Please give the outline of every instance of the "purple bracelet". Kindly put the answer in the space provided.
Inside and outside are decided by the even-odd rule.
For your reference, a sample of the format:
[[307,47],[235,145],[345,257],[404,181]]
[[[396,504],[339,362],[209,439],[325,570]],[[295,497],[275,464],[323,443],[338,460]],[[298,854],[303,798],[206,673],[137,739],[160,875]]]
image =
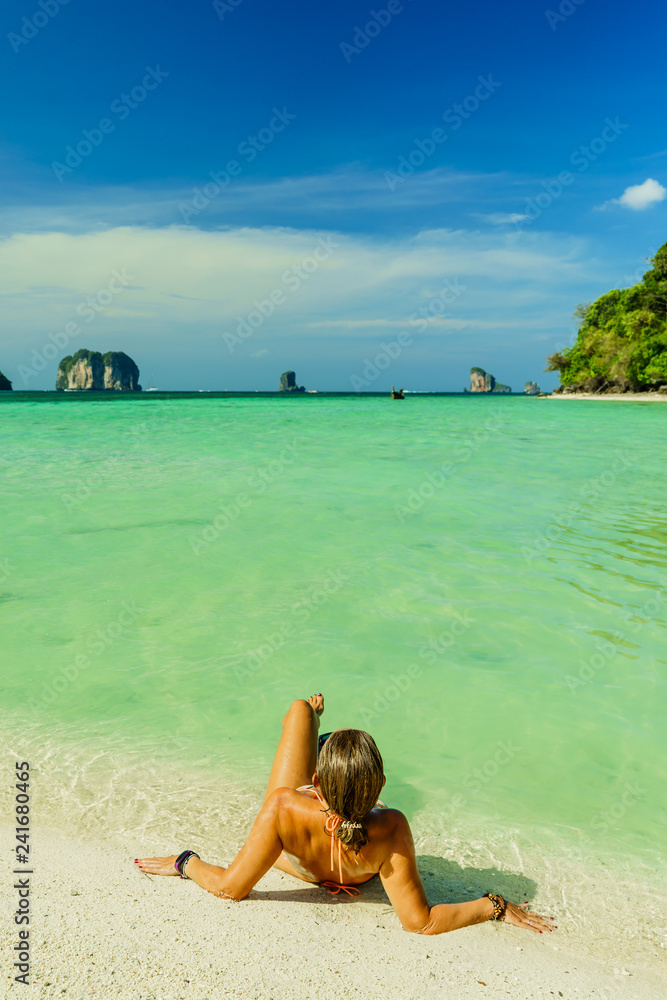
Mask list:
[[183,874],[183,869],[187,861],[193,856],[197,857],[199,860],[199,855],[192,851],[186,850],[181,853],[175,860],[174,866],[181,878],[187,878],[187,876]]

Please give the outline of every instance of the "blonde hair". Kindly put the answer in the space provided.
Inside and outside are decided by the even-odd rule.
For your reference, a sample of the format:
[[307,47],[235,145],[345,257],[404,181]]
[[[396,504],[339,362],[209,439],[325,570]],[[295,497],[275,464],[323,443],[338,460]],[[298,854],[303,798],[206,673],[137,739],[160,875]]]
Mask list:
[[353,847],[356,854],[369,841],[368,832],[363,819],[376,804],[385,779],[382,758],[373,738],[364,731],[350,729],[334,732],[325,742],[318,758],[317,775],[321,791],[331,813],[340,817],[341,821],[336,830],[336,835],[343,845]]

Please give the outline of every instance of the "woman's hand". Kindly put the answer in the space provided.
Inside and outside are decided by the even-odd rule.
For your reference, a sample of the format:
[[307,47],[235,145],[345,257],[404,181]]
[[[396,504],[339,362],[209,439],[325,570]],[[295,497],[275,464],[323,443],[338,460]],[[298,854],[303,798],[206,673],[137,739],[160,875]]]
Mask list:
[[525,929],[540,933],[556,929],[552,922],[553,918],[545,918],[527,909],[527,904],[517,905],[507,901],[506,906],[505,914],[503,918],[506,922]]
[[168,857],[136,859],[134,862],[140,870],[152,875],[179,876],[179,872],[174,867],[177,855]]

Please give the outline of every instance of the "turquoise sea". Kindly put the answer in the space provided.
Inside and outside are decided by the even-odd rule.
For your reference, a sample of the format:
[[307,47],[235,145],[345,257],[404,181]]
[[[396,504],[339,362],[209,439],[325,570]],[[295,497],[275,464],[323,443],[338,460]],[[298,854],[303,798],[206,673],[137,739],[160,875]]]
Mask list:
[[[140,848],[172,853],[187,845],[227,861],[242,842],[269,770],[282,714],[292,700],[321,690],[327,699],[322,731],[346,725],[370,730],[383,753],[388,778],[384,799],[408,813],[432,896],[461,899],[498,886],[558,915],[564,940],[624,964],[659,961],[665,939],[667,511],[665,469],[666,405],[510,397],[413,395],[401,402],[380,395],[162,394],[109,397],[95,394],[1,394],[3,531],[0,553],[0,609],[4,650],[1,683],[5,748],[33,764],[34,822],[97,837],[122,838],[132,858]],[[623,921],[609,919],[611,907],[622,907]]]

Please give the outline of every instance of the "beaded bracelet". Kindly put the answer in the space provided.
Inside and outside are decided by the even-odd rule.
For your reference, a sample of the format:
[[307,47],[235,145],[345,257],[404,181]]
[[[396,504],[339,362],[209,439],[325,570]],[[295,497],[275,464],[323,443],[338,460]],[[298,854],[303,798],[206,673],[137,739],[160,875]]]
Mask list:
[[501,920],[504,918],[507,904],[502,895],[486,892],[482,898],[489,898],[493,905],[494,911],[493,916],[491,919],[495,921]]
[[189,859],[193,856],[199,859],[199,855],[192,851],[186,850],[181,853],[176,859],[174,865],[181,878],[188,878],[188,876],[183,873],[185,865]]

